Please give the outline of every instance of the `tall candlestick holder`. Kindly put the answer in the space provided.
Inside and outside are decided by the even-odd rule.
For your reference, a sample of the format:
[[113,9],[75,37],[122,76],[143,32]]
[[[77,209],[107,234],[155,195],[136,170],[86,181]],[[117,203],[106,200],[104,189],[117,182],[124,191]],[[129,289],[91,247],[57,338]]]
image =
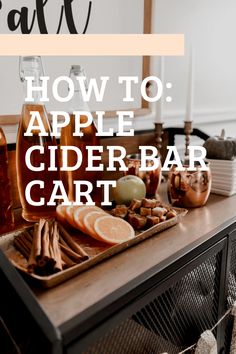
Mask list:
[[162,142],[163,128],[163,123],[161,122],[159,123],[155,123],[155,144],[158,150],[159,157],[161,157]]
[[184,130],[186,138],[185,139],[185,160],[187,160],[188,162],[189,156],[189,152],[188,148],[190,144],[190,136],[193,131],[192,122],[193,121],[184,121]]

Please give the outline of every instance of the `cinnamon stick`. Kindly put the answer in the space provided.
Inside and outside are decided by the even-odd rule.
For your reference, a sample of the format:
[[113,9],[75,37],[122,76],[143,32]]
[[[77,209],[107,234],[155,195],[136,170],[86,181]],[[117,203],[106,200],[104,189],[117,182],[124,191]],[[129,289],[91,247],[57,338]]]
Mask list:
[[59,243],[63,245],[68,248],[70,247],[68,245],[62,237],[60,233],[59,234]]
[[[36,265],[32,267],[35,272],[38,267],[42,268],[46,267],[47,268],[49,273],[53,273],[53,269],[56,262],[54,261],[53,257],[50,257],[49,250],[50,243],[49,240],[49,232],[46,234],[47,229],[46,223],[45,222],[46,229],[44,232],[44,236],[46,235],[46,238],[48,237],[48,243],[47,245],[47,240],[42,241],[42,254]],[[27,247],[28,247],[29,253],[29,255],[32,248],[32,235],[25,231],[17,238],[22,242],[22,240]],[[44,271],[42,269],[41,273],[46,271]],[[27,260],[29,257],[28,255]]]
[[53,248],[53,222],[51,222],[49,223],[48,240],[49,241],[48,248],[49,257],[48,264],[48,268],[51,269],[51,275],[54,271],[54,268],[56,263],[55,256]]
[[68,268],[73,266],[76,264],[64,253],[65,252],[61,250],[61,256],[62,260],[64,263],[66,268]]
[[46,220],[40,218],[39,223],[37,228],[35,228],[33,238],[33,247],[35,255],[36,260],[38,260],[41,256],[41,248],[42,230],[45,224]]
[[49,223],[47,220],[44,225],[42,238],[41,247],[41,256],[39,261],[38,262],[39,266],[43,266],[50,260],[49,241]]
[[89,258],[86,252],[74,241],[66,230],[60,225],[58,225],[56,221],[51,221],[51,222],[41,219],[38,224],[35,224],[33,234],[31,230],[23,231],[22,234],[15,238],[14,242],[15,246],[23,255],[28,261],[27,269],[30,273],[34,273],[40,275],[48,275],[66,268],[72,267],[76,264],[80,263]]
[[[61,235],[60,233],[59,235],[59,244],[62,251],[66,254],[72,259],[75,261],[80,263],[81,262],[84,260],[83,256],[82,256],[79,254],[78,254],[71,249]],[[60,226],[59,227],[60,229]]]
[[29,254],[32,246],[32,240],[30,241],[26,238],[24,234],[22,234],[16,238],[20,239],[19,240],[23,241],[25,245],[26,245],[29,250]]
[[35,229],[31,228],[26,231],[23,232],[27,232],[25,233],[29,234],[29,237],[30,235],[32,239],[33,238],[34,230]]
[[60,243],[59,243],[61,250],[62,251],[70,258],[77,263],[81,263],[83,261],[83,257],[80,255],[79,255],[69,248]]
[[33,232],[32,234],[28,231],[24,231],[20,234],[23,235],[24,235],[25,239],[26,239],[30,242],[32,243]]
[[54,254],[52,242],[53,236],[53,225],[50,225],[49,232],[49,248],[50,258],[53,259],[54,259],[55,255]]
[[63,226],[59,225],[59,230],[60,228],[62,238],[63,238],[68,245],[73,251],[82,256],[82,260],[84,261],[88,259],[90,259],[89,258],[88,254],[84,251],[82,247],[81,247],[75,242],[73,240],[69,233],[65,230]]
[[32,246],[28,262],[28,270],[30,273],[34,272],[37,266],[37,260],[40,258],[41,254],[41,235],[42,229],[45,223],[45,221],[44,219],[40,219],[39,224],[35,224],[34,229],[33,237],[32,242]]
[[[32,245],[30,255],[29,254],[28,264],[27,268],[30,273],[33,273],[37,265],[37,263],[35,253],[35,244],[32,240]],[[33,239],[34,239],[34,235],[38,232],[38,226],[39,225],[35,224],[34,229]]]
[[22,241],[21,243],[17,237],[14,240],[14,245],[19,252],[28,260],[30,252],[25,245],[22,245]]
[[54,222],[53,225],[52,242],[52,246],[54,255],[54,259],[56,262],[55,267],[54,265],[54,270],[56,271],[60,271],[62,270],[62,266],[61,253],[59,245],[59,236],[58,231],[57,222]]

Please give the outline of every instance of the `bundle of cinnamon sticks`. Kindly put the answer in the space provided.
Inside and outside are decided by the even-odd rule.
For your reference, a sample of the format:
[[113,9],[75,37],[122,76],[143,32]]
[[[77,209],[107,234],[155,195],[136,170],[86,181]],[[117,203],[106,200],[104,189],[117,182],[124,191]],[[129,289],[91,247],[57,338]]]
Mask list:
[[75,242],[65,229],[54,220],[48,221],[49,220],[40,219],[39,223],[34,225],[34,230],[25,231],[14,240],[14,246],[21,252],[28,262],[27,268],[29,273],[34,273],[38,275],[50,275],[63,270],[64,269],[71,267],[88,259],[88,255],[79,244]]

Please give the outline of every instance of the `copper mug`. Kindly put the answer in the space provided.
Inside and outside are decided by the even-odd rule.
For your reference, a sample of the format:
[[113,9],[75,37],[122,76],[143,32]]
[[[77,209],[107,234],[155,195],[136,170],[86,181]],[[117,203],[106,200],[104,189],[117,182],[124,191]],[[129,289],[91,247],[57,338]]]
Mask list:
[[[156,157],[159,163],[157,169],[150,171],[140,171],[141,161],[141,155],[139,154],[131,154],[126,156],[125,162],[128,169],[124,174],[127,175],[133,175],[137,176],[141,178],[145,184],[146,188],[146,196],[149,197],[155,197],[156,194],[161,181],[162,174],[161,169],[161,164],[160,157]],[[148,159],[148,155],[146,162],[147,160],[146,166],[151,167],[154,163],[152,159]]]
[[[196,171],[188,171],[187,166],[184,166],[184,171],[177,171],[177,166],[172,166],[168,174],[168,195],[169,201],[173,206],[182,207],[192,208],[196,207],[200,207],[206,204],[211,190],[212,178],[210,169],[207,171],[201,171],[200,166],[196,166]],[[209,164],[206,165],[209,167]]]

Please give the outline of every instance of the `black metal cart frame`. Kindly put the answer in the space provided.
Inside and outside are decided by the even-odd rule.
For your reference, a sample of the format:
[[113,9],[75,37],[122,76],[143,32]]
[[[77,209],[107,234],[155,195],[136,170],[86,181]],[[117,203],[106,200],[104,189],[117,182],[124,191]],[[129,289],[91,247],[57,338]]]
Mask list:
[[[214,231],[211,237],[206,236],[199,245],[192,244],[190,249],[185,250],[146,272],[106,298],[59,328],[55,328],[46,315],[28,286],[4,255],[0,251],[0,317],[22,353],[88,353],[123,353],[121,338],[125,343],[126,352],[131,353],[136,344],[140,350],[132,352],[155,353],[165,351],[176,353],[193,341],[197,340],[200,332],[213,326],[236,298],[236,223],[230,225]],[[227,318],[218,327],[214,333],[217,337],[219,352],[228,352],[231,326],[231,319]],[[192,337],[187,333],[191,329]]]

